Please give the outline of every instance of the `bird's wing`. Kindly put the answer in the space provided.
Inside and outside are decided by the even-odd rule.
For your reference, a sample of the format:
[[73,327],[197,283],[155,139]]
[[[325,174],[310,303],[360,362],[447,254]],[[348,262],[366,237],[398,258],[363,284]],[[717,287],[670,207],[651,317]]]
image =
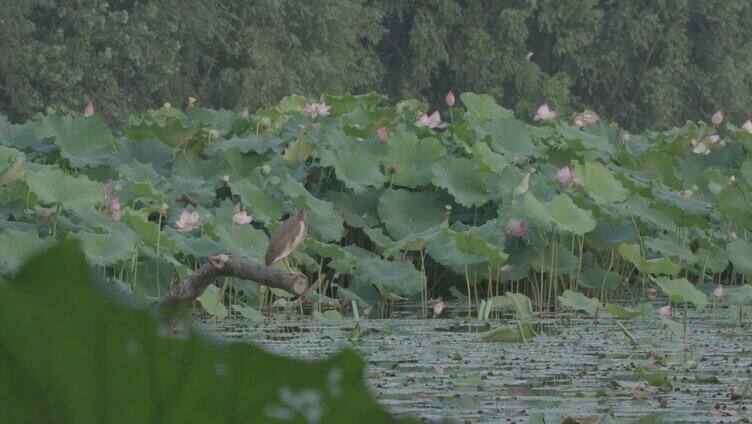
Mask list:
[[296,220],[291,218],[283,222],[277,230],[272,236],[267,249],[265,257],[265,264],[269,266],[278,261],[284,258],[292,252],[297,245],[295,243],[299,235],[301,227]]

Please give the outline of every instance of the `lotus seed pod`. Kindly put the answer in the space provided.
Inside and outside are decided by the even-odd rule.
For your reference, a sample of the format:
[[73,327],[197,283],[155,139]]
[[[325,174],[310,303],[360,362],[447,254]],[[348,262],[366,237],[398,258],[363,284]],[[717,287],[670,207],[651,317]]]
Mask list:
[[732,183],[736,182],[736,180],[735,175],[731,175],[729,179],[730,182]]
[[171,108],[171,104],[169,102],[165,102],[167,103],[164,103],[163,107],[166,109],[170,109]]
[[453,208],[451,204],[445,204],[445,210],[447,211],[451,211]]
[[194,107],[195,104],[197,99],[193,97],[189,97],[188,100],[188,107],[190,108]]
[[262,175],[267,176],[269,176],[270,175],[272,170],[270,165],[266,164],[265,164],[261,167],[261,171]]
[[225,175],[222,177],[222,181],[226,184],[230,182],[230,177],[229,175]]
[[390,173],[392,174],[396,174],[398,171],[398,166],[394,164],[390,166]]
[[170,208],[168,204],[164,203],[163,203],[160,208],[160,214],[165,215]]
[[121,184],[119,183],[115,185],[113,189],[116,192],[122,192],[123,190],[123,188]]

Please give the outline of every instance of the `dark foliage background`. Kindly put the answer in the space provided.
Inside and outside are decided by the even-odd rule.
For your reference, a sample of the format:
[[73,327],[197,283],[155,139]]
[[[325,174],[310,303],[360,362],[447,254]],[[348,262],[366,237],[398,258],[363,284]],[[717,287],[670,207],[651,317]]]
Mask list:
[[433,0],[397,2],[382,0],[219,1],[161,0],[6,0],[0,3],[0,111],[16,122],[51,107],[61,110],[80,110],[93,99],[98,113],[116,124],[125,112],[165,103],[184,104],[191,95],[203,105],[228,108],[257,107],[273,104],[285,95],[379,91],[397,99],[413,95],[439,105],[447,89],[490,93],[520,116],[532,116],[536,106],[545,101],[562,114],[589,108],[633,130],[668,127],[692,119],[705,119],[718,108],[734,121],[747,120],[752,107],[752,2],[746,0]]

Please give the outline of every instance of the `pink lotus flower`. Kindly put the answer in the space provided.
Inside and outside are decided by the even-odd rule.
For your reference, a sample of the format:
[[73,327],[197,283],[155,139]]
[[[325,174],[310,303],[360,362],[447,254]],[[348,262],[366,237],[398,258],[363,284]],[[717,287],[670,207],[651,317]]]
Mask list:
[[711,123],[716,126],[721,124],[723,122],[724,116],[722,111],[718,110],[712,115],[711,119]]
[[325,116],[329,115],[330,106],[323,103],[318,103],[314,102],[306,105],[302,110],[306,113],[310,115],[311,118],[315,118],[318,116]]
[[455,96],[454,94],[451,90],[446,94],[445,99],[446,104],[450,107],[454,106],[455,102]]
[[516,238],[521,238],[525,236],[529,231],[527,224],[523,221],[519,219],[514,218],[510,218],[506,224],[506,229],[508,234]]
[[748,120],[742,125],[742,129],[746,130],[747,132],[752,134],[752,121]]
[[86,106],[84,110],[83,115],[85,117],[92,117],[94,114],[94,107],[92,102],[89,102]]
[[718,284],[714,290],[713,293],[716,298],[720,298],[724,296],[724,291],[725,293],[723,286],[720,284]]
[[663,318],[670,316],[672,311],[671,305],[666,305],[661,307],[660,307],[658,311],[660,317],[665,317]]
[[199,224],[200,217],[197,211],[190,212],[183,210],[179,218],[175,224],[178,231],[185,232],[190,232]]
[[557,115],[554,111],[550,110],[548,105],[544,103],[538,108],[536,113],[534,117],[534,121],[545,120],[551,120],[555,119]]
[[390,170],[388,171],[392,174],[396,174],[397,173],[399,168],[398,167],[396,164],[394,164],[390,166]]
[[580,114],[575,116],[573,120],[573,125],[580,128],[596,122],[599,120],[599,116],[594,112],[589,110],[585,110],[584,112]]
[[380,127],[377,131],[377,136],[380,141],[386,141],[389,137],[389,129],[386,127]]
[[244,211],[241,211],[234,214],[232,219],[234,224],[241,225],[246,225],[251,223],[253,218]]
[[556,175],[556,179],[562,184],[567,185],[571,184],[574,180],[574,173],[571,168],[568,166],[562,168],[557,171]]
[[445,307],[445,305],[442,298],[438,298],[433,308],[434,314],[434,316],[437,316],[441,314]]
[[113,197],[108,204],[108,209],[114,221],[120,221],[122,217],[122,211],[121,204],[117,197]]
[[433,112],[430,116],[427,114],[423,114],[416,120],[416,124],[418,127],[441,128],[447,126],[441,122],[441,118],[438,110]]

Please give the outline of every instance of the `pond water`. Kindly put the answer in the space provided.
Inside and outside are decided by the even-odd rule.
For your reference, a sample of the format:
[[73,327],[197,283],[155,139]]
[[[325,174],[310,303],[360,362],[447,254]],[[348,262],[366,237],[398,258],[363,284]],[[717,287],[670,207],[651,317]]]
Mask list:
[[[366,362],[366,381],[379,401],[396,414],[409,414],[430,422],[448,419],[452,422],[537,422],[544,413],[546,423],[558,423],[570,417],[582,422],[606,422],[608,415],[631,422],[741,422],[752,418],[752,391],[741,401],[740,395],[752,377],[752,334],[749,327],[741,327],[731,308],[690,312],[688,341],[671,333],[658,319],[643,318],[623,324],[640,344],[633,346],[612,318],[600,315],[598,322],[581,315],[564,315],[535,318],[540,335],[525,343],[496,343],[483,341],[480,336],[489,329],[501,326],[516,328],[514,320],[502,318],[488,321],[453,319],[418,319],[409,307],[388,319],[360,319],[360,335],[352,341],[356,321],[349,317],[336,324],[325,324],[306,315],[276,313],[259,324],[240,318],[228,318],[222,321],[204,320],[200,325],[227,338],[252,342],[272,352],[300,358],[323,358],[345,347],[360,351]],[[670,386],[657,387],[646,383],[646,379],[660,380],[665,375]]]

